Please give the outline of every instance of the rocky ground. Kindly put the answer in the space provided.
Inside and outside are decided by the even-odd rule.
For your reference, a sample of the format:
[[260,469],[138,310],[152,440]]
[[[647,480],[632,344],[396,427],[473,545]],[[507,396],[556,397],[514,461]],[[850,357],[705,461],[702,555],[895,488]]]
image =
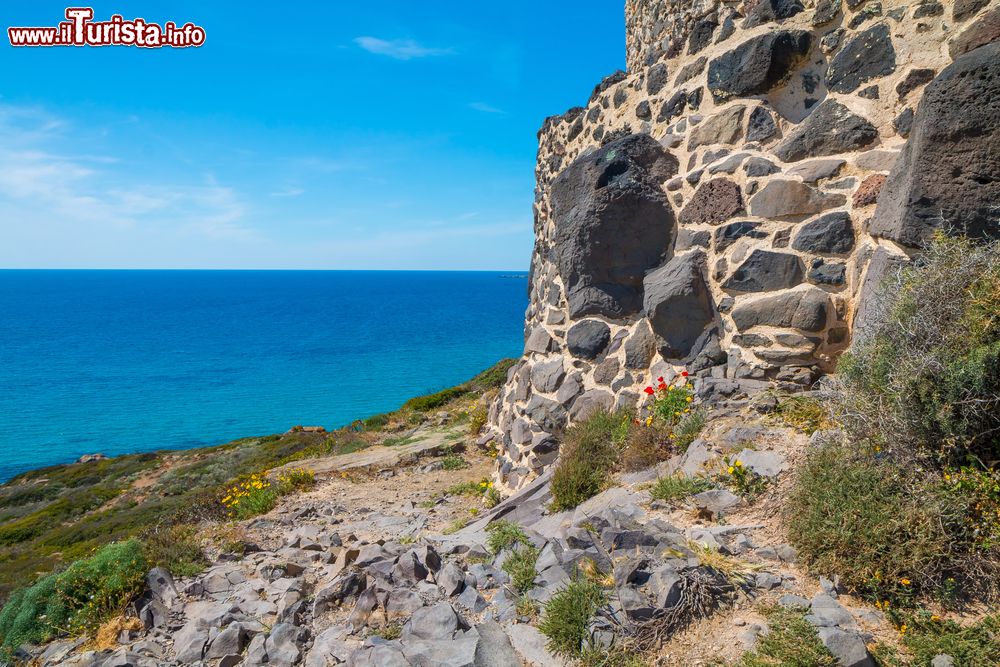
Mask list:
[[[792,467],[808,445],[809,437],[749,408],[717,411],[702,435],[684,453],[650,470],[622,475],[613,486],[572,511],[550,514],[547,475],[488,512],[478,497],[454,492],[455,485],[477,486],[489,474],[492,458],[471,446],[463,455],[467,468],[444,470],[441,443],[456,444],[461,433],[439,425],[416,432],[402,454],[390,446],[305,463],[321,472],[314,490],[287,498],[269,514],[232,527],[245,553],[215,553],[212,566],[196,577],[175,579],[163,569],[150,572],[148,593],[134,606],[140,623],[122,625],[115,646],[98,651],[73,639],[52,644],[36,657],[39,665],[111,666],[130,665],[352,665],[547,666],[565,663],[549,652],[529,605],[521,605],[503,566],[511,551],[489,552],[486,526],[501,519],[520,523],[539,554],[533,586],[526,596],[541,605],[567,584],[577,568],[595,564],[612,594],[589,627],[595,642],[654,641],[657,665],[704,665],[735,659],[768,630],[761,610],[767,603],[804,608],[823,641],[844,665],[872,665],[865,643],[893,632],[881,614],[838,592],[835,582],[808,577],[796,565],[795,551],[784,542],[779,518]],[[770,482],[751,502],[722,486],[674,503],[651,499],[650,486],[659,477],[671,474],[710,477],[721,473],[724,457],[738,458]],[[699,619],[695,606],[712,612]]]

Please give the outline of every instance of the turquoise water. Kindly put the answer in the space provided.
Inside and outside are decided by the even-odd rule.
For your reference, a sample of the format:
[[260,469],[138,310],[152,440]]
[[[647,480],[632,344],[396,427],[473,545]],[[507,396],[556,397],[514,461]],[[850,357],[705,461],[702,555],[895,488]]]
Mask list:
[[146,271],[0,271],[0,481],[26,469],[72,461],[87,453],[115,454],[217,444],[241,437],[281,432],[296,424],[338,427],[361,417],[395,408],[407,398],[457,384],[500,359],[521,353],[527,276],[482,272]]

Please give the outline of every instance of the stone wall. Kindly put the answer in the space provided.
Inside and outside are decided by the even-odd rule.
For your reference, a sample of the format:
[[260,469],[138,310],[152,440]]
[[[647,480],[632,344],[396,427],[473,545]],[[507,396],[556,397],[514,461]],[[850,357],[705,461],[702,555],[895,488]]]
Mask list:
[[[832,366],[849,341],[870,263],[877,275],[905,260],[942,218],[966,217],[964,228],[989,227],[990,204],[960,204],[948,209],[918,204],[966,182],[973,200],[1000,183],[995,157],[963,181],[960,164],[943,165],[933,149],[907,146],[907,136],[958,135],[968,144],[952,163],[968,160],[971,145],[1000,130],[989,112],[970,133],[961,128],[968,109],[932,126],[944,101],[967,76],[955,69],[996,67],[982,51],[1000,35],[1000,0],[921,1],[823,0],[676,1],[627,0],[626,13],[629,74],[617,72],[597,85],[587,105],[546,120],[539,134],[533,253],[523,356],[491,410],[489,436],[498,443],[498,479],[507,490],[519,488],[557,458],[559,431],[596,407],[639,406],[650,379],[689,370],[701,398],[736,401],[765,387],[804,388]],[[921,112],[917,105],[931,81],[943,86],[936,109]],[[906,150],[888,188],[892,203],[878,198],[904,146]],[[961,94],[983,96],[997,80],[992,69],[983,86]]]

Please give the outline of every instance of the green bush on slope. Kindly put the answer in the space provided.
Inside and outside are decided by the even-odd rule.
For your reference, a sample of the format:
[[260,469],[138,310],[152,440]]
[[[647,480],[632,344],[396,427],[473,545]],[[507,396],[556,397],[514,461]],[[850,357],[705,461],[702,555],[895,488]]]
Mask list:
[[632,416],[624,412],[611,412],[599,410],[567,430],[561,449],[559,461],[553,473],[551,487],[553,497],[552,508],[557,511],[573,508],[601,491],[606,484],[610,473],[618,462],[621,450],[628,435]]
[[26,643],[37,644],[48,640],[62,632],[78,633],[95,627],[101,622],[122,612],[126,605],[142,592],[148,567],[141,545],[136,539],[104,546],[92,556],[75,562],[62,572],[44,577],[31,586],[14,593],[0,612],[0,645],[7,653]]
[[912,604],[922,593],[948,601],[961,596],[988,600],[1000,598],[1000,473],[994,467],[1000,458],[1000,242],[982,245],[963,239],[937,237],[916,262],[889,283],[860,339],[841,359],[838,369],[842,389],[835,409],[844,438],[831,438],[812,453],[799,475],[788,508],[790,538],[808,565],[819,574],[838,574],[849,586],[882,600]]
[[843,387],[843,422],[853,437],[926,452],[938,458],[963,461],[971,455],[986,463],[1000,460],[1000,242],[979,245],[968,240],[939,237],[927,248],[920,260],[889,285],[887,293],[880,303],[871,330],[842,357],[838,369]]

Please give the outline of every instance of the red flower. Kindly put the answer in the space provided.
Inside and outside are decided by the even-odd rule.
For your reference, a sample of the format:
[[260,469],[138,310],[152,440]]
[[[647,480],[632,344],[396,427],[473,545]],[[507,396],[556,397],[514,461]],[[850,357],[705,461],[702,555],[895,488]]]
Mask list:
[[663,391],[667,389],[667,385],[665,383],[661,382],[658,386],[657,389]]
[[686,371],[682,371],[681,374],[684,377],[688,377],[689,375],[690,374]]
[[649,395],[653,395],[654,393],[654,389],[651,387],[646,387],[644,391],[645,391],[645,393]]
[[658,383],[664,383],[664,381],[665,381],[663,377],[658,377],[657,380]]

